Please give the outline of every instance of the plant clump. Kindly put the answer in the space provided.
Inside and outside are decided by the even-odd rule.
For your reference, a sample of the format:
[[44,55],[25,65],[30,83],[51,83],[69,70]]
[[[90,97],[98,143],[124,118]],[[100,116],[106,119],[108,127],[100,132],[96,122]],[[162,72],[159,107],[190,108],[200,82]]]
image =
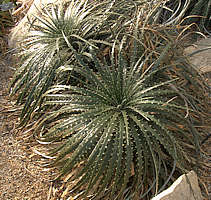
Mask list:
[[54,148],[50,148],[48,167],[55,167],[61,169],[57,179],[66,178],[70,184],[68,188],[72,193],[80,191],[81,198],[106,199],[148,199],[157,194],[167,186],[180,174],[192,169],[200,170],[200,143],[206,136],[206,132],[210,127],[210,108],[208,96],[209,89],[204,79],[196,69],[184,58],[180,39],[186,28],[172,19],[166,24],[158,24],[157,19],[165,5],[165,1],[156,1],[156,4],[138,0],[132,1],[109,0],[100,2],[94,1],[81,1],[73,0],[61,6],[46,7],[42,12],[42,17],[36,17],[35,21],[31,22],[31,32],[22,43],[20,54],[21,61],[11,84],[11,95],[17,94],[17,104],[22,106],[21,127],[31,127],[37,140],[45,145],[54,144]]

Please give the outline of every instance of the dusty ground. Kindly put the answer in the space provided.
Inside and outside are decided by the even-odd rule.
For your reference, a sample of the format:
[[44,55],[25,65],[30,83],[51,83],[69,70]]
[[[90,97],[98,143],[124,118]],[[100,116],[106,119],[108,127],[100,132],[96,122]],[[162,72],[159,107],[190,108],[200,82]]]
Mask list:
[[30,139],[20,139],[20,134],[17,129],[18,119],[17,115],[18,111],[12,104],[12,102],[8,101],[8,87],[11,75],[12,75],[13,71],[11,67],[11,63],[9,57],[1,55],[0,58],[0,200],[30,200],[34,199],[39,200],[45,200],[49,199],[48,194],[49,188],[51,187],[51,183],[45,179],[49,178],[49,174],[44,173],[40,168],[36,160],[37,159],[35,155],[32,151],[33,144],[26,143]]
[[20,111],[15,104],[9,97],[9,86],[10,80],[14,72],[13,63],[12,65],[11,58],[7,54],[3,54],[0,50],[0,200],[59,200],[66,199],[67,192],[65,190],[65,185],[57,181],[52,181],[55,177],[55,173],[53,170],[49,171],[40,166],[46,161],[34,151],[36,150],[46,152],[44,148],[36,142],[34,138],[29,136],[33,135],[18,129],[18,116]]

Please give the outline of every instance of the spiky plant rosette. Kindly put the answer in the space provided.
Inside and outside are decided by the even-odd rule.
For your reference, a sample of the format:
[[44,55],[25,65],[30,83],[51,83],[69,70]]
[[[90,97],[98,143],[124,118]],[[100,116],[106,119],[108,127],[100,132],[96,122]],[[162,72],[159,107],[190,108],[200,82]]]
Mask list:
[[94,39],[101,34],[100,28],[106,8],[102,8],[98,10],[98,5],[89,5],[87,0],[83,1],[75,0],[61,6],[53,5],[43,9],[40,16],[35,16],[35,20],[32,22],[29,21],[30,25],[30,32],[22,42],[22,47],[19,58],[20,59],[19,66],[13,78],[11,85],[11,95],[17,94],[17,104],[22,104],[23,106],[21,117],[21,125],[26,124],[29,120],[33,112],[38,109],[41,102],[41,96],[53,83],[63,81],[63,82],[68,81],[68,77],[55,77],[55,70],[57,70],[59,66],[68,64],[74,61],[73,54],[68,45],[70,45],[79,53],[83,54],[86,50],[88,45],[97,48],[95,45]]
[[77,60],[81,67],[74,67],[75,71],[85,77],[87,81],[78,80],[82,83],[77,86],[63,85],[53,86],[45,95],[45,104],[56,106],[55,110],[43,116],[43,120],[37,125],[36,136],[41,143],[49,143],[58,144],[57,148],[52,150],[50,156],[55,157],[48,167],[60,166],[61,172],[59,177],[67,175],[72,186],[71,190],[76,192],[80,189],[84,190],[83,196],[91,195],[96,199],[122,199],[129,197],[136,199],[150,198],[165,187],[174,175],[175,168],[181,173],[195,165],[197,167],[197,156],[199,152],[198,142],[200,142],[201,136],[190,120],[190,115],[197,115],[198,111],[183,102],[186,94],[175,90],[177,79],[170,79],[167,72],[171,65],[160,67],[160,63],[172,45],[167,46],[158,59],[143,73],[141,69],[147,60],[140,57],[134,43],[133,56],[128,60],[121,43],[117,54],[115,44],[112,50],[109,62],[98,59],[93,49],[90,53],[97,72],[93,72],[85,62],[83,57],[75,52]]

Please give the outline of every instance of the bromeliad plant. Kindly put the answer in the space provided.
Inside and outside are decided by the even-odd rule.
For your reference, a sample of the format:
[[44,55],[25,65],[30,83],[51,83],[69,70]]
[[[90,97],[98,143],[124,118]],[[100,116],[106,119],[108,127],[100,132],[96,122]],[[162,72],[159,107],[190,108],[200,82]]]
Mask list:
[[[82,188],[84,197],[88,196],[97,199],[143,199],[154,195],[164,188],[173,175],[175,170],[182,172],[191,168],[193,164],[196,165],[196,161],[193,155],[198,151],[198,143],[201,137],[194,126],[196,120],[193,116],[199,114],[195,109],[189,107],[188,99],[195,100],[191,95],[187,96],[176,88],[177,76],[174,80],[168,75],[172,65],[161,67],[160,63],[168,53],[171,45],[168,45],[162,54],[146,71],[142,72],[142,67],[147,60],[139,55],[137,49],[137,41],[132,44],[133,55],[129,60],[124,51],[122,42],[120,47],[113,46],[109,61],[98,58],[94,49],[89,52],[97,72],[93,72],[88,64],[84,63],[84,57],[75,52],[76,58],[80,66],[73,69],[87,81],[75,77],[79,82],[78,86],[64,85],[55,85],[45,95],[45,104],[56,106],[55,110],[45,115],[37,128],[37,137],[41,142],[58,144],[58,147],[53,149],[50,155],[56,157],[49,165],[49,167],[59,166],[61,170],[60,176],[68,175],[72,191],[78,191]],[[40,128],[45,126],[47,129]]]
[[[98,10],[98,6],[91,6],[87,4],[88,0],[80,1],[82,0],[74,0],[62,6],[53,6],[42,9],[41,16],[35,16],[35,20],[32,22],[29,21],[31,29],[28,36],[22,41],[22,48],[20,52],[20,65],[11,83],[11,96],[18,93],[17,104],[24,104],[21,116],[21,123],[22,125],[26,124],[29,120],[33,111],[36,110],[41,102],[41,97],[52,84],[56,81],[62,81],[62,78],[60,80],[55,78],[55,72],[58,68],[58,66],[67,65],[74,61],[73,54],[69,46],[75,49],[78,53],[82,54],[87,51],[87,46],[90,45],[96,48],[94,40],[96,35],[101,35],[100,27],[102,22],[102,19],[105,14],[105,9]],[[67,78],[63,81],[67,81]]]
[[109,0],[101,4],[85,4],[89,1],[73,1],[70,4],[61,8],[53,6],[50,10],[46,8],[42,18],[37,17],[38,23],[31,23],[33,30],[24,42],[21,65],[13,79],[11,93],[18,94],[18,103],[23,105],[21,120],[22,125],[26,125],[33,113],[38,113],[34,126],[37,139],[42,143],[52,143],[58,146],[49,156],[55,157],[48,167],[59,167],[61,171],[60,176],[67,176],[72,186],[71,190],[77,192],[82,188],[84,198],[91,194],[94,199],[137,199],[150,198],[163,189],[174,176],[174,170],[180,173],[198,166],[197,159],[200,147],[200,142],[208,126],[208,108],[206,94],[206,85],[199,73],[184,60],[177,44],[178,34],[177,30],[171,27],[158,25],[153,21],[156,17],[163,1],[156,5],[138,0],[132,1]]

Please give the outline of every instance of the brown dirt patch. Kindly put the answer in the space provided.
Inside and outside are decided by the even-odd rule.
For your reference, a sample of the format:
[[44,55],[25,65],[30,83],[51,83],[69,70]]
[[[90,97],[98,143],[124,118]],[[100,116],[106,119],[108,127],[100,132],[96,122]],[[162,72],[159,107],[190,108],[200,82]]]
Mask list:
[[30,139],[20,137],[20,133],[17,128],[18,122],[18,112],[19,112],[12,102],[8,100],[8,87],[12,73],[13,73],[11,60],[9,55],[1,55],[0,58],[0,199],[3,200],[30,200],[34,199],[39,200],[44,200],[48,199],[48,192],[51,184],[48,180],[50,176],[49,172],[43,172],[39,166],[40,164],[32,161],[38,160],[35,154],[32,154],[32,150],[33,144],[25,142]]

